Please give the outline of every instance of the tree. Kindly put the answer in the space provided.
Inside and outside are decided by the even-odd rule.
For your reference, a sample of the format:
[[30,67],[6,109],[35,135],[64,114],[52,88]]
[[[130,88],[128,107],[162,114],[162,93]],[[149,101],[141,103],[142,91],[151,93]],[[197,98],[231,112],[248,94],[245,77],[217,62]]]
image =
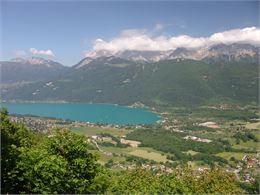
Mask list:
[[36,132],[30,131],[22,125],[15,124],[8,119],[8,113],[6,109],[2,109],[0,113],[1,125],[1,164],[2,168],[1,177],[1,193],[68,193],[72,194],[79,193],[104,193],[108,186],[110,176],[108,173],[102,166],[97,163],[97,156],[89,152],[88,143],[87,139],[83,136],[78,135],[64,129],[57,129],[50,136]]
[[162,172],[156,173],[139,168],[129,171],[122,171],[119,175],[114,177],[115,179],[112,186],[109,190],[113,193],[132,194],[152,194],[156,193],[169,194],[243,194],[244,192],[239,186],[233,174],[230,174],[221,169],[216,168],[211,170],[205,170],[199,173],[189,168],[185,167],[180,169],[174,169],[172,174],[166,174]]
[[150,171],[146,171],[140,168],[136,169],[135,170],[122,172],[120,175],[115,177],[115,181],[111,187],[110,186],[110,190],[112,193],[131,194],[145,194],[158,193],[160,189],[159,186],[160,186],[159,177]]
[[1,193],[15,193],[14,185],[12,182],[10,175],[12,171],[15,167],[17,162],[17,157],[20,153],[21,152],[17,149],[20,147],[25,146],[30,146],[34,144],[37,139],[35,139],[35,135],[33,132],[29,132],[23,125],[19,125],[11,122],[10,121],[8,117],[8,111],[4,108],[0,110],[0,116],[1,124],[0,122],[1,138],[1,185],[2,183],[1,189]]
[[108,161],[105,165],[105,167],[110,168],[113,166],[114,162],[111,158],[109,161],[108,159]]
[[244,192],[239,186],[237,182],[236,178],[234,174],[228,173],[224,170],[218,167],[216,167],[211,170],[204,170],[199,176],[197,181],[196,192],[196,193],[201,194],[217,194],[215,193],[222,194],[243,194]]
[[35,147],[27,148],[20,148],[19,160],[13,173],[13,178],[18,179],[19,187],[17,188],[19,193],[68,193],[72,194],[79,193],[91,193],[90,187],[93,182],[95,177],[99,172],[99,166],[97,163],[97,157],[93,154],[88,152],[88,146],[87,139],[84,137],[73,133],[68,130],[61,129],[57,129],[54,133],[47,138],[40,144]]
[[194,193],[193,188],[194,190],[194,185],[193,178],[194,180],[193,173],[191,172],[185,172],[186,176],[185,175],[185,179],[180,179],[180,175],[175,173],[173,173],[169,175],[165,175],[163,174],[160,179],[160,183],[161,183],[159,191],[165,194],[181,194]]
[[61,156],[48,154],[47,150],[37,147],[35,148],[21,148],[21,153],[19,156],[19,160],[17,163],[16,167],[12,172],[12,177],[15,182],[16,180],[15,190],[16,188],[16,193],[39,193],[43,194],[50,193],[62,193],[68,188],[67,181],[67,171],[68,165],[65,159],[64,160]]

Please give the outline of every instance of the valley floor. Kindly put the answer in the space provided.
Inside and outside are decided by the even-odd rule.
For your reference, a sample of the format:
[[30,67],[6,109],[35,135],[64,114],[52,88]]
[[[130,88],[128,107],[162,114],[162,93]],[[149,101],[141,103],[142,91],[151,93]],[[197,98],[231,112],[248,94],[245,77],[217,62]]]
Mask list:
[[16,122],[23,123],[31,129],[51,134],[53,128],[67,128],[76,133],[87,136],[93,152],[99,154],[99,162],[114,171],[133,169],[137,166],[141,166],[145,169],[152,170],[159,170],[171,173],[172,169],[179,166],[190,166],[195,170],[200,171],[207,169],[213,166],[220,166],[225,167],[227,172],[232,172],[236,174],[240,181],[249,182],[254,182],[254,179],[260,166],[260,159],[258,154],[260,150],[259,141],[260,137],[259,130],[260,124],[259,117],[259,113],[255,107],[232,107],[222,106],[220,107],[175,108],[177,107],[156,108],[162,117],[161,123],[150,125],[127,126],[111,125],[93,124],[84,122],[66,121],[57,119],[27,116],[11,116],[11,121]]

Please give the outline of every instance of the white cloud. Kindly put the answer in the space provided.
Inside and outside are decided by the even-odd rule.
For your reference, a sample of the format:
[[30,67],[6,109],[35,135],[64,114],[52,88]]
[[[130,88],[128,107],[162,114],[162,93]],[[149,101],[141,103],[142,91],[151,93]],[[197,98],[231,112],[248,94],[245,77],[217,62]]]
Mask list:
[[248,28],[239,29],[235,29],[218,33],[213,34],[209,39],[209,42],[224,43],[228,44],[236,42],[240,42],[249,43],[255,45],[260,45],[260,28],[252,27],[246,27]]
[[54,56],[54,54],[50,49],[44,50],[39,50],[34,48],[30,48],[29,50],[31,54],[36,55],[43,55],[50,56]]
[[[222,32],[215,33],[208,37],[192,37],[187,35],[173,36],[168,37],[166,36],[153,36],[148,32],[144,29],[139,30],[137,29],[130,29],[122,31],[119,36],[107,41],[99,38],[95,40],[92,50],[86,52],[84,56],[94,56],[94,54],[100,51],[107,52],[114,54],[120,51],[129,50],[139,50],[156,51],[160,51],[173,50],[179,47],[192,48],[196,48],[208,46],[221,43],[228,44],[240,42],[241,43],[249,43],[255,45],[260,46],[260,28],[254,27],[248,27],[246,28],[238,29],[234,29]],[[163,27],[158,24],[157,29]]]

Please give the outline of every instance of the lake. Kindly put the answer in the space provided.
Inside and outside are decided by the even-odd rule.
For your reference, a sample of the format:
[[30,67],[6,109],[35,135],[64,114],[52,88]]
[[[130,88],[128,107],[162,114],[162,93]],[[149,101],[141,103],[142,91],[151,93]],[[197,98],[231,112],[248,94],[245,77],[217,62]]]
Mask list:
[[88,122],[95,123],[103,123],[119,125],[124,125],[129,124],[133,125],[144,124],[152,124],[159,120],[160,120],[160,116],[144,108],[132,108],[128,107],[109,104],[99,104],[77,103],[5,103],[0,105],[7,108],[10,114],[15,114],[32,115],[46,117],[53,117],[63,119],[68,119],[78,121]]

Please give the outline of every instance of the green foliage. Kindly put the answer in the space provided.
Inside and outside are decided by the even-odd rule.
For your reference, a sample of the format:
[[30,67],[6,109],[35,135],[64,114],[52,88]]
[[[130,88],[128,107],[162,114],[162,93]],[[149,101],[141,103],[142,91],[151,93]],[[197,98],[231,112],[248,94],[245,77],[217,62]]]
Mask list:
[[110,168],[112,167],[114,163],[112,159],[110,159],[105,165],[105,167]]
[[44,193],[42,194],[51,193],[62,193],[68,187],[67,183],[64,179],[67,175],[67,169],[68,165],[66,161],[60,156],[48,154],[46,150],[39,148],[26,149],[22,148],[21,153],[15,169],[13,170],[12,175],[14,181],[13,183],[17,182],[16,189],[16,193]]
[[234,174],[230,174],[224,171],[223,169],[216,168],[212,170],[208,170],[201,173],[197,181],[196,193],[201,194],[211,194],[215,193],[222,194],[239,194],[243,193],[243,190],[242,190],[238,187],[239,185],[236,180],[236,176]]
[[144,194],[159,193],[160,187],[159,177],[154,174],[154,173],[140,169],[135,169],[137,170],[123,172],[123,173],[116,177],[116,182],[111,188],[112,193],[133,194]]
[[17,162],[17,157],[21,152],[19,151],[19,147],[29,147],[37,143],[37,142],[41,139],[37,137],[35,133],[27,130],[23,125],[19,125],[11,122],[8,118],[8,113],[6,109],[1,109],[0,112],[0,116],[1,124],[0,122],[1,138],[1,173],[2,185],[1,192],[5,193],[9,192],[13,192],[13,182],[11,179],[10,175],[12,171],[15,167]]
[[190,116],[195,117],[203,118],[204,117],[209,117],[209,116],[213,118],[228,120],[239,120],[250,121],[250,119],[254,118],[258,118],[258,115],[251,109],[237,109],[236,107],[234,108],[224,109],[220,109],[202,108],[197,107],[193,108],[186,108],[183,110],[179,110],[177,114],[180,116],[180,114],[186,114],[190,113]]
[[181,129],[193,131],[202,131],[215,132],[216,130],[211,128],[200,126],[196,126],[192,124],[187,124],[183,126],[182,125]]
[[[241,103],[252,103],[256,104],[258,100],[258,90],[259,86],[258,77],[258,63],[250,61],[227,61],[219,63],[190,60],[167,60],[154,63],[144,64],[136,64],[120,59],[108,63],[123,64],[128,64],[128,66],[122,67],[107,65],[107,61],[101,59],[92,64],[90,64],[79,69],[75,69],[69,73],[62,76],[58,79],[53,81],[53,84],[58,87],[56,91],[44,86],[46,82],[38,82],[19,87],[10,88],[7,92],[3,93],[3,99],[9,99],[32,100],[62,100],[80,102],[103,102],[122,104],[129,104],[140,101],[148,105],[153,105],[190,106],[206,104]],[[41,96],[35,96],[31,94],[38,89],[41,89]],[[122,82],[128,79],[132,82],[127,83]],[[102,89],[102,94],[96,91]]]
[[168,175],[161,175],[160,178],[161,187],[160,185],[160,191],[167,194],[187,194],[196,193],[196,177],[195,172],[190,169],[186,167],[185,167],[181,169],[174,169],[174,171]]
[[239,142],[239,140],[243,140],[241,141],[246,142],[252,140],[255,142],[258,142],[258,139],[253,133],[249,132],[242,133],[240,132],[236,132],[234,136],[232,137],[236,138],[237,142]]
[[115,181],[113,176],[108,170],[103,168],[104,167],[99,167],[99,170],[96,175],[92,183],[89,187],[89,192],[93,194],[105,194],[107,193],[110,186],[112,186]]
[[2,185],[2,193],[80,193],[96,193],[95,189],[101,192],[105,187],[102,183],[98,184],[93,184],[97,180],[96,176],[102,177],[101,173],[103,168],[97,163],[97,157],[88,151],[88,146],[87,139],[83,136],[78,135],[66,130],[57,130],[48,136],[30,131],[23,127],[10,122],[7,115],[8,114],[6,110],[1,110],[1,142],[2,146],[1,151],[1,159],[2,173],[1,178],[3,182]]
[[127,162],[131,162],[138,165],[144,164],[149,162],[149,160],[139,157],[130,155],[131,156],[126,156],[126,160]]
[[115,181],[109,190],[113,193],[134,194],[155,194],[159,193],[168,194],[230,194],[239,194],[244,192],[239,186],[235,179],[235,176],[232,174],[228,174],[223,170],[218,168],[210,170],[206,170],[200,173],[197,173],[188,168],[181,169],[175,169],[174,172],[167,175],[162,173],[157,173],[139,168],[131,171],[125,171],[116,176],[115,177]]
[[248,194],[260,194],[260,177],[259,172],[255,177],[254,179],[256,180],[252,183],[243,182],[243,184],[241,181],[240,185],[242,189],[243,188]]
[[103,137],[109,137],[115,142],[117,143],[115,145],[111,143],[101,142],[102,143],[98,143],[103,146],[108,146],[108,147],[110,146],[115,147],[113,146],[120,148],[125,148],[129,146],[126,144],[122,144],[119,138],[112,135],[108,133],[101,133],[99,134]]
[[17,165],[13,172],[14,173],[13,177],[19,180],[19,186],[17,186],[20,192],[29,193],[72,193],[70,194],[79,193],[90,193],[90,187],[95,177],[99,171],[99,166],[96,162],[96,156],[88,152],[88,146],[86,138],[73,133],[67,130],[56,130],[53,134],[44,140],[42,144],[31,148],[21,148],[21,153],[18,159]]
[[225,158],[224,160],[222,157],[206,154],[198,153],[194,155],[192,159],[193,160],[197,160],[205,162],[203,163],[208,163],[206,164],[212,165],[217,162],[225,164],[229,163],[228,162]]

